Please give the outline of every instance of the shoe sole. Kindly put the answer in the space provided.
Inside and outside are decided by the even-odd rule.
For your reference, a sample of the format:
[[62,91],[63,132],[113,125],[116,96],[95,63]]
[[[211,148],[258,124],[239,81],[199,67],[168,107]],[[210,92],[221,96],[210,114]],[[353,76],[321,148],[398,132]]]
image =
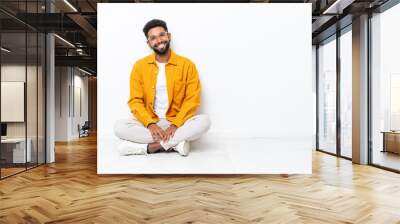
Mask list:
[[117,148],[121,156],[138,155],[142,155],[146,154],[146,151],[143,149],[137,148],[127,145],[122,145],[124,146],[119,145]]
[[119,151],[121,156],[136,155],[145,155],[146,153],[140,150],[131,149],[123,148],[125,149],[120,149],[120,151]]

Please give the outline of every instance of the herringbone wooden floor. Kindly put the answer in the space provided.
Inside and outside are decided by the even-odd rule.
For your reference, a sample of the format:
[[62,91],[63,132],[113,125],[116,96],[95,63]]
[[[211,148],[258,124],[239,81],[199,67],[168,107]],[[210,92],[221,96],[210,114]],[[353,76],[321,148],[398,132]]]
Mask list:
[[90,137],[66,144],[57,144],[56,151],[57,163],[40,167],[7,179],[0,181],[0,223],[214,223],[368,223],[375,224],[400,223],[400,175],[368,166],[353,165],[351,162],[318,152],[313,153],[313,175],[201,175],[185,176],[173,175],[150,176],[134,175],[100,176],[96,175],[96,138]]

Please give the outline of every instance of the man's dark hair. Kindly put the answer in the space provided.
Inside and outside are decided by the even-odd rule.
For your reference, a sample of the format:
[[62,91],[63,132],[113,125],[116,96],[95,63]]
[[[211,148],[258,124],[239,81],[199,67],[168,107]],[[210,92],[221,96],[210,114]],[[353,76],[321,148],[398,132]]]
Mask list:
[[145,33],[146,38],[148,38],[148,31],[153,28],[158,26],[163,27],[168,33],[168,29],[166,23],[162,20],[157,19],[153,19],[149,21],[145,24],[145,25],[143,29],[144,35]]

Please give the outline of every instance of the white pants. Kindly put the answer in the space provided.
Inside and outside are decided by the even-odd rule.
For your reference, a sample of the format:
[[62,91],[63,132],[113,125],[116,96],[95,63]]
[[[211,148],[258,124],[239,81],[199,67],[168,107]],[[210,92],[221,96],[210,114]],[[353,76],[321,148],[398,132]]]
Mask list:
[[[162,147],[167,150],[175,146],[179,143],[185,140],[188,141],[192,141],[200,138],[203,134],[207,132],[210,127],[211,123],[209,117],[206,115],[202,114],[194,116],[189,119],[180,127],[176,131],[173,137],[167,142],[160,142]],[[130,118],[128,119],[122,119],[117,121],[114,128],[115,135],[121,139],[131,141],[137,143],[147,144],[155,142],[150,132],[141,122],[134,118]],[[165,119],[161,119],[157,124],[159,126],[164,130],[165,130],[170,126],[170,122]]]

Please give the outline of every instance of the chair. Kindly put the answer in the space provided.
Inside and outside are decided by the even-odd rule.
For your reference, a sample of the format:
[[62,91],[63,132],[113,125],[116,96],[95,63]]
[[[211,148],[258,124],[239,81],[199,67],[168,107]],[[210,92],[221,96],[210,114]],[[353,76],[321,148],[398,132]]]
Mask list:
[[89,134],[90,124],[89,126],[89,121],[85,121],[85,123],[80,127],[79,123],[78,126],[79,138],[83,137],[87,137]]

